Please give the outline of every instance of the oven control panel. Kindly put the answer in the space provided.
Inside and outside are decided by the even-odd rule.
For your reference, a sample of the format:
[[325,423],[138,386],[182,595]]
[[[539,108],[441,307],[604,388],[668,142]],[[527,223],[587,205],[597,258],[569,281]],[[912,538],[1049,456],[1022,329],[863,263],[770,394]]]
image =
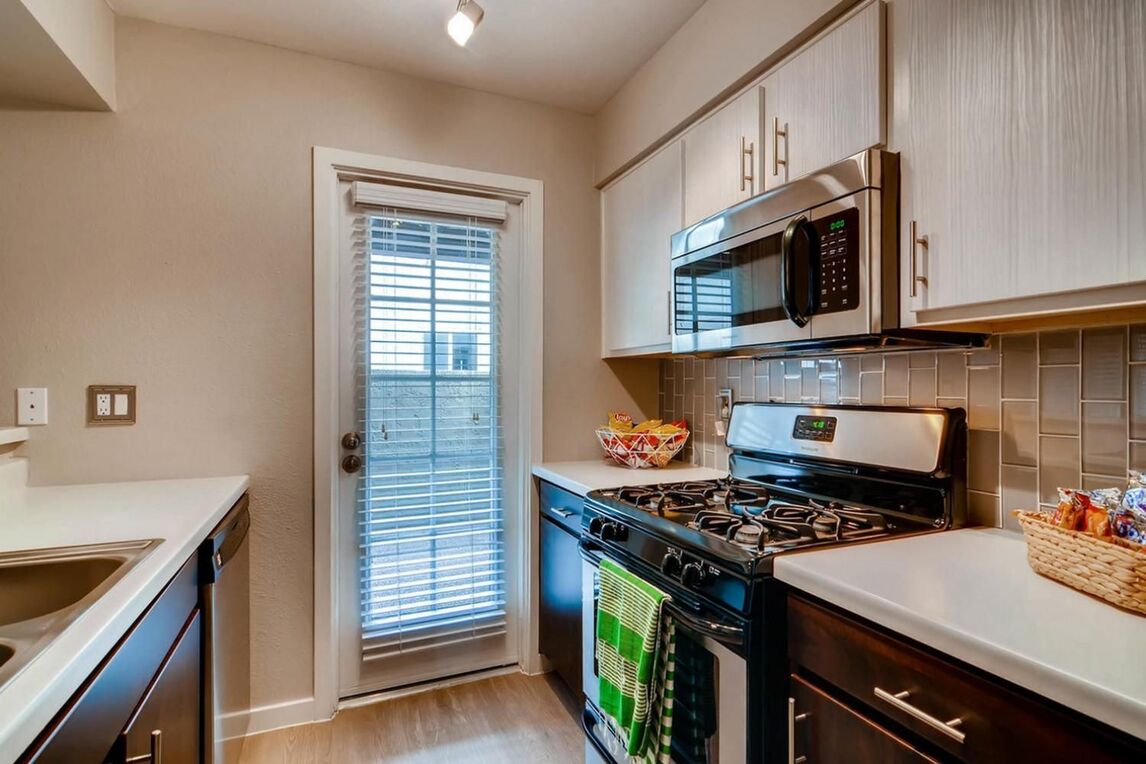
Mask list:
[[800,415],[796,417],[792,435],[793,439],[821,442],[833,442],[838,418],[830,416],[814,416]]
[[820,289],[818,314],[840,312],[856,308],[860,305],[859,286],[859,209],[852,208],[839,213],[814,221],[820,240]]

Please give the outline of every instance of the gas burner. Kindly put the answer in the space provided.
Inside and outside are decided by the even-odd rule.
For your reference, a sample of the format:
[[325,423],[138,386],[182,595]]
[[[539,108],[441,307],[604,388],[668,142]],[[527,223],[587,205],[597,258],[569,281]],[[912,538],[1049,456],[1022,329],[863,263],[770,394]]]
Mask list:
[[799,545],[886,533],[891,526],[883,516],[876,512],[845,506],[837,502],[823,504],[810,500],[804,503],[773,500],[766,504],[733,502],[726,507],[718,505],[697,513],[687,526],[704,534],[716,536],[747,549],[765,552],[772,548],[786,548]]
[[769,500],[769,493],[764,487],[727,478],[710,481],[692,481],[645,486],[621,488],[606,493],[618,501],[661,516],[692,514],[713,510],[731,512],[734,504],[765,505]]

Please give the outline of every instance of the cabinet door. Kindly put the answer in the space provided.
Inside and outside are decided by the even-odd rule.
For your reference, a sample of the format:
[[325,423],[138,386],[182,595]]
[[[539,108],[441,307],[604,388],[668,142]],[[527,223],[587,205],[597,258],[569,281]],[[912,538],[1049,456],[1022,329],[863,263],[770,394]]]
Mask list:
[[577,538],[543,515],[540,521],[540,582],[539,651],[549,659],[558,674],[579,698],[582,691],[581,640],[581,562]]
[[607,357],[666,351],[670,349],[669,283],[671,235],[682,229],[682,144],[676,140],[602,191],[602,245],[601,250],[603,355]]
[[[1109,3],[1098,9],[1086,3],[999,2],[992,0],[940,3],[923,0],[891,0],[888,12],[892,56],[891,149],[901,152],[903,285],[908,290],[911,265],[928,280],[905,305],[924,311],[1119,285],[1146,278],[1146,260],[1140,248],[1146,233],[1146,37],[1140,33],[1146,19],[1142,3]],[[962,318],[985,317],[1023,311],[999,304],[963,313]],[[911,221],[927,244],[910,247]]]
[[753,87],[690,129],[684,137],[684,225],[690,225],[751,196],[762,188],[757,185],[760,129],[761,118],[759,88]]
[[922,764],[936,761],[917,750],[908,743],[866,717],[850,709],[825,693],[792,674],[790,710],[792,717],[790,727],[794,732],[792,746],[797,762],[802,755],[807,762],[849,762],[853,764]]
[[858,152],[885,143],[884,91],[884,14],[882,2],[872,2],[768,75],[763,82],[764,123],[763,188],[771,188],[832,164]]
[[201,663],[201,613],[197,612],[185,628],[177,644],[169,655],[121,736],[119,747],[126,755],[113,761],[144,761],[155,747],[163,764],[197,764],[200,760],[201,729],[200,724],[201,697],[200,693]]

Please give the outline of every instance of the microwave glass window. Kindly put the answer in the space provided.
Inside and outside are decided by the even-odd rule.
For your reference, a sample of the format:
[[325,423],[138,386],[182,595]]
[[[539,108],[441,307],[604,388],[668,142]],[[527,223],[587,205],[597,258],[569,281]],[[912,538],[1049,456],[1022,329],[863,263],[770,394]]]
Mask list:
[[781,301],[780,266],[780,251],[782,236],[780,233],[674,268],[674,332],[683,334],[786,320]]

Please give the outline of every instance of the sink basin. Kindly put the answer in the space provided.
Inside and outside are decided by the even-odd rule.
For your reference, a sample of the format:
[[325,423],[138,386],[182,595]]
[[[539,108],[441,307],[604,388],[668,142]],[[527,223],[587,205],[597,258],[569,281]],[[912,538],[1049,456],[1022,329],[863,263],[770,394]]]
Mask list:
[[41,652],[68,626],[159,544],[160,540],[153,539],[105,544],[22,551],[0,554],[0,689]]
[[79,558],[65,560],[0,566],[0,626],[36,618],[73,605],[95,589],[125,563],[121,558]]

